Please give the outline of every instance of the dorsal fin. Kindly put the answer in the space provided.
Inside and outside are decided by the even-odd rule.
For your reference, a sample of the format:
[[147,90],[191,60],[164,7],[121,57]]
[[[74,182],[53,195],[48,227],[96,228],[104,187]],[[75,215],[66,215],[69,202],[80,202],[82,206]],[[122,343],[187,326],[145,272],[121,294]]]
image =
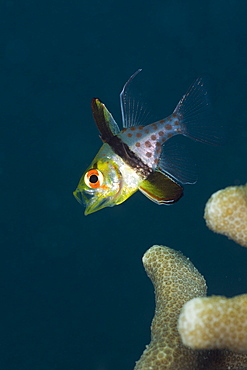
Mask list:
[[123,128],[127,128],[135,126],[143,126],[151,120],[151,116],[143,99],[140,93],[140,89],[135,89],[135,83],[133,86],[133,80],[136,76],[143,69],[138,69],[129,79],[125,84],[120,94],[120,105],[121,109],[122,119]]
[[101,135],[102,141],[107,141],[112,137],[118,134],[120,131],[118,126],[111,114],[105,106],[99,99],[95,98],[93,98],[91,104],[93,116],[96,124]]
[[171,204],[176,202],[182,197],[183,193],[183,187],[175,182],[165,175],[158,171],[154,171],[140,184],[139,189],[145,196],[154,202],[160,205],[163,204]]

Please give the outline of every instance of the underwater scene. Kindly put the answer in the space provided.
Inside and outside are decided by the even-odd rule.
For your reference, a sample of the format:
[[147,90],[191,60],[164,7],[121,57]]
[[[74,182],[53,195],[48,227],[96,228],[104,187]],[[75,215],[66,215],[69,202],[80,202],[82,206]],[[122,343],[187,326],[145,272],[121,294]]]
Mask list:
[[[187,283],[176,291],[176,301],[180,301],[182,292],[193,288],[196,296],[224,296],[228,298],[247,293],[247,243],[235,241],[210,230],[204,219],[204,208],[212,194],[227,187],[245,185],[247,181],[247,46],[247,4],[245,0],[160,1],[117,1],[52,0],[34,1],[3,0],[0,5],[1,51],[0,65],[1,95],[0,113],[1,125],[0,170],[1,179],[0,320],[0,370],[56,370],[201,369],[247,369],[247,354],[232,360],[200,368],[196,363],[182,366],[179,361],[166,366],[161,354],[158,365],[136,363],[151,340],[150,326],[155,312],[154,276],[147,262],[153,261],[152,250],[157,258],[152,264],[156,269],[164,252],[183,261],[177,271],[198,270],[190,279],[179,277]],[[246,215],[247,199],[240,200],[240,229],[246,231]],[[203,287],[193,285],[198,278]],[[160,285],[155,288],[159,297]]]

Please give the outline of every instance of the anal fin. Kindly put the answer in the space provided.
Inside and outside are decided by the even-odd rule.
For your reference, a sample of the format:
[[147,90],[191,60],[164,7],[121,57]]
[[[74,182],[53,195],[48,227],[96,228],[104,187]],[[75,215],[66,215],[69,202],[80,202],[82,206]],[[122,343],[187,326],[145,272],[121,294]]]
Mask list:
[[145,180],[140,183],[139,189],[145,196],[154,202],[160,205],[165,204],[171,204],[176,202],[182,197],[183,193],[183,187],[162,173],[158,171],[153,171]]

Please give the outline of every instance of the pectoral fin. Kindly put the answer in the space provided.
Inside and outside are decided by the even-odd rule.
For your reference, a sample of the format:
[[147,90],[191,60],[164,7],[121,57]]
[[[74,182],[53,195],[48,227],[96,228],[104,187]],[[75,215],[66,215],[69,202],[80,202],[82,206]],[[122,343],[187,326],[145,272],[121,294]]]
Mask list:
[[160,205],[163,204],[171,204],[176,202],[182,197],[183,193],[183,187],[178,184],[165,175],[158,171],[155,171],[149,175],[146,180],[140,183],[139,189],[145,196],[154,202]]

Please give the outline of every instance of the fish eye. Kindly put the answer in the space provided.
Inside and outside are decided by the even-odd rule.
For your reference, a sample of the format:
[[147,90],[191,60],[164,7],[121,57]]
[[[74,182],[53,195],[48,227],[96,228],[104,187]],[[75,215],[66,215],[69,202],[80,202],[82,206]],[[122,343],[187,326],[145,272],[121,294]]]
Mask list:
[[91,169],[85,174],[84,179],[85,184],[89,187],[95,189],[101,186],[104,180],[103,174],[98,170],[96,169]]

